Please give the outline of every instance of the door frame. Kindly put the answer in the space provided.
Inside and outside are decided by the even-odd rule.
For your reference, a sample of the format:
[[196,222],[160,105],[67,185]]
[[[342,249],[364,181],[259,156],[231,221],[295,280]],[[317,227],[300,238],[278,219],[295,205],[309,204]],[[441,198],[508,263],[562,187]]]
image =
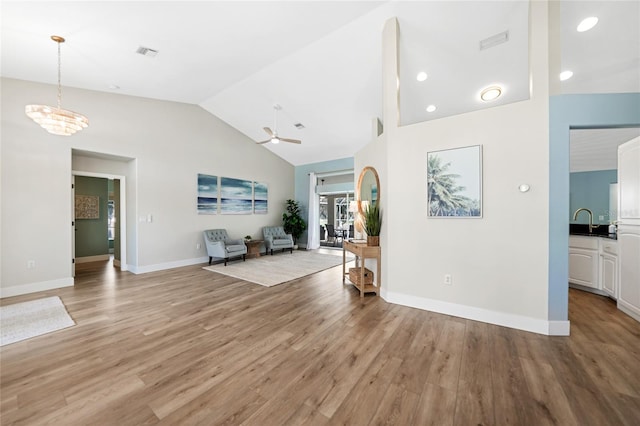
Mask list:
[[[111,179],[120,181],[120,193],[119,214],[118,219],[120,222],[120,267],[121,271],[128,271],[127,252],[127,241],[126,237],[127,233],[126,210],[126,176],[104,173],[98,173],[72,170],[72,182],[75,182],[75,177],[79,176],[103,178]],[[71,245],[72,249],[72,276],[75,276],[75,196],[74,198],[75,189],[73,184],[72,189],[72,222],[74,226],[72,226],[72,241]]]

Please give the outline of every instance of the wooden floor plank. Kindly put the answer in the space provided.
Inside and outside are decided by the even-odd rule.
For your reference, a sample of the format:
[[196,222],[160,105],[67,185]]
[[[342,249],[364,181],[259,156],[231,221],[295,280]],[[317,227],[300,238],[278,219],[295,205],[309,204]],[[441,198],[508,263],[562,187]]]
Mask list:
[[454,420],[457,396],[457,392],[440,387],[429,383],[425,383],[416,411],[413,424],[417,425],[432,426],[450,426],[454,424]]
[[520,358],[525,378],[529,392],[539,408],[535,411],[539,414],[537,418],[540,424],[575,426],[579,424],[571,409],[565,393],[562,387],[559,383],[552,366],[542,360],[533,360],[525,358]]
[[432,354],[433,358],[431,362],[427,379],[429,383],[453,390],[457,389],[463,350],[464,334],[465,327],[464,322],[448,319],[445,321],[434,351]]
[[536,412],[537,407],[533,404],[534,400],[529,393],[521,363],[518,354],[517,342],[514,335],[509,329],[502,327],[495,327],[490,334],[490,341],[492,357],[491,362],[491,376],[495,418],[496,423],[502,425],[536,424],[538,416]]
[[333,424],[351,424],[355,425],[364,424],[369,424],[372,418],[375,414],[379,405],[383,399],[392,380],[402,362],[402,358],[395,358],[381,353],[379,358],[366,373],[359,380],[331,418]]
[[371,422],[373,424],[396,425],[400,426],[413,424],[417,405],[419,399],[418,395],[410,391],[403,386],[392,383],[389,387]]

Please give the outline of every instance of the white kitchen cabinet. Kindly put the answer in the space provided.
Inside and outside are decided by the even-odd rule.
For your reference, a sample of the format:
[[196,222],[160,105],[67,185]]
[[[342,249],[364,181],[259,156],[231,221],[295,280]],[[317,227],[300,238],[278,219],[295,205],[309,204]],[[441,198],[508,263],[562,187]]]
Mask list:
[[599,267],[600,271],[600,280],[602,290],[609,296],[615,299],[618,299],[618,270],[617,247],[617,242],[614,240],[607,240],[603,239],[599,241],[600,245],[600,263]]
[[626,225],[640,225],[640,137],[618,146],[618,180],[619,202],[618,216],[619,220]]
[[592,288],[597,290],[601,289],[600,285],[599,268],[598,237],[592,237],[570,236],[569,259],[569,283]]
[[618,299],[618,308],[636,319],[640,322],[640,230],[638,226],[620,226],[618,236],[620,247],[620,281]]
[[618,224],[619,274],[618,308],[640,322],[640,137],[639,137],[618,146],[618,152],[619,220]]

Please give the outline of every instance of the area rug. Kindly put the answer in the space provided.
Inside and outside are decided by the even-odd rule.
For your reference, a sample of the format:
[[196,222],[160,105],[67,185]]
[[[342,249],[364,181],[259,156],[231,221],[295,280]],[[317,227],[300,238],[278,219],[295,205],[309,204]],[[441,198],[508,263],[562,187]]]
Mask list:
[[[204,269],[270,287],[302,277],[342,264],[342,252],[338,255],[324,254],[307,251],[294,251],[293,253],[285,252],[272,255],[265,255],[258,258],[230,263],[226,266],[220,264],[204,267]],[[349,262],[353,257],[347,257]]]
[[75,323],[68,313],[64,305],[59,297],[55,296],[0,307],[0,346],[6,345],[55,331],[69,327],[74,326]]

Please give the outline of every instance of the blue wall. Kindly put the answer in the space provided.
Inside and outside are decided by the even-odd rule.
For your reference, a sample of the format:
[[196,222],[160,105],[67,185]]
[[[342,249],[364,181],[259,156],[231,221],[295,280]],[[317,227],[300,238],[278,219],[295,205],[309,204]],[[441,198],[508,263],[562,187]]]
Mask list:
[[[320,173],[324,173],[347,170],[353,170],[354,166],[354,158],[350,157],[342,159],[308,164],[295,167],[295,199],[299,202],[303,217],[308,218],[309,183],[309,178],[308,174],[311,172]],[[306,245],[307,233],[305,232],[300,239],[300,245]],[[344,185],[345,191],[354,191],[354,183],[350,185]]]
[[[609,224],[611,219],[609,216],[609,197],[610,183],[617,183],[617,170],[604,170],[600,171],[576,172],[570,174],[570,202],[569,219],[571,223],[575,223],[588,224],[588,215],[582,211],[575,222],[573,220],[573,213],[580,208],[589,208],[593,213],[593,223]],[[601,216],[605,217],[601,220],[598,218]]]
[[549,151],[549,300],[548,317],[550,321],[566,321],[568,317],[568,247],[569,221],[565,213],[569,210],[570,189],[569,184],[569,137],[571,128],[595,128],[640,127],[640,93],[618,94],[564,95],[550,97],[549,104]]

